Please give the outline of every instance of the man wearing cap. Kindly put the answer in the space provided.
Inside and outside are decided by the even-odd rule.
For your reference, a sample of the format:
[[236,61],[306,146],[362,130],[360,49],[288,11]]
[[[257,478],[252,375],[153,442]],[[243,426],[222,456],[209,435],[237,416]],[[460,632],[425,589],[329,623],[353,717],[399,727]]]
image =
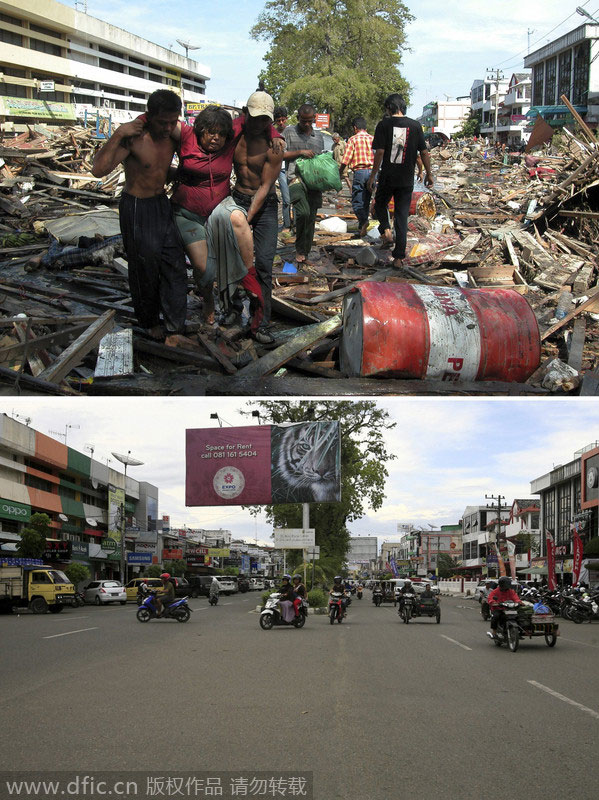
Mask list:
[[287,173],[291,203],[293,207],[296,226],[296,260],[298,264],[304,263],[312,247],[317,212],[322,202],[322,192],[315,190],[309,190],[296,174],[295,161],[298,157],[311,158],[324,151],[324,139],[322,133],[314,129],[315,109],[311,104],[303,104],[298,111],[298,123],[294,126],[288,126],[284,131],[286,146],[285,158],[287,163]]
[[[208,218],[208,263],[214,261],[217,276],[226,273],[226,284],[231,287],[231,305],[239,310],[239,299],[233,297],[238,273],[245,269],[250,271],[255,261],[256,276],[261,289],[263,305],[258,326],[252,325],[252,334],[259,343],[270,345],[274,340],[268,329],[271,315],[272,267],[277,244],[278,224],[278,202],[274,186],[281,169],[283,151],[276,152],[271,139],[271,125],[274,119],[274,100],[265,91],[259,90],[251,95],[244,110],[245,116],[242,135],[235,149],[234,160],[236,183],[231,195],[221,202]],[[218,280],[222,292],[223,280]]]

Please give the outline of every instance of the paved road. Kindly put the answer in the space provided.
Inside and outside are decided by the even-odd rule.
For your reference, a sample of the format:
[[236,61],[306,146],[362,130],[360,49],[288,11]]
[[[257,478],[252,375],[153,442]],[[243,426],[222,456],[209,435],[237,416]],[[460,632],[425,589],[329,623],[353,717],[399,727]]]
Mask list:
[[195,611],[185,626],[169,620],[138,624],[134,605],[69,609],[58,615],[0,617],[0,704],[3,735],[2,763],[13,769],[50,770],[266,770],[313,771],[316,800],[385,800],[440,795],[446,800],[497,800],[498,795],[535,800],[559,797],[565,792],[579,800],[595,800],[599,794],[597,751],[599,732],[599,624],[581,625],[561,621],[562,636],[553,650],[540,639],[524,642],[516,655],[488,641],[477,603],[469,599],[442,598],[442,624],[424,618],[404,626],[392,605],[374,608],[368,591],[362,601],[354,600],[346,623],[330,626],[326,617],[310,616],[304,629],[278,628],[266,633],[259,628],[258,615],[249,613],[260,598],[256,592],[224,598],[212,609],[203,598],[190,602]]

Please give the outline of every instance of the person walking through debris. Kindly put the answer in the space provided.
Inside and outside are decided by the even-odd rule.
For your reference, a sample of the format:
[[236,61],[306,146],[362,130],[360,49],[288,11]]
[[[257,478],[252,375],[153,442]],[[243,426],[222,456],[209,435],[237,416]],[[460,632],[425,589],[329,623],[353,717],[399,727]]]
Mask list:
[[346,143],[340,135],[339,133],[335,132],[332,135],[333,144],[332,153],[333,157],[337,164],[342,164],[342,159],[346,149]]
[[[206,322],[213,323],[212,286],[217,278],[214,258],[208,264],[207,221],[212,212],[230,193],[230,178],[236,148],[244,132],[245,117],[241,116],[233,120],[225,109],[215,106],[208,106],[196,117],[193,127],[179,124],[172,133],[179,157],[179,166],[172,198],[176,220],[194,270],[194,274],[204,299],[204,311]],[[242,276],[240,281],[258,308],[263,309],[263,302],[259,283],[252,262],[250,270]],[[281,140],[282,146],[282,138],[272,125],[268,136]],[[262,314],[254,321],[256,330],[261,319]]]
[[315,190],[309,190],[296,174],[296,158],[311,158],[324,151],[324,139],[322,133],[314,129],[315,109],[311,104],[303,104],[298,111],[298,123],[294,126],[288,126],[284,131],[286,146],[285,158],[287,163],[287,175],[289,187],[290,200],[293,207],[296,229],[296,262],[300,264],[304,263],[312,247],[317,212],[322,203],[322,192]]
[[349,138],[340,166],[340,174],[342,178],[346,169],[353,172],[351,204],[359,225],[359,234],[362,238],[367,232],[371,197],[371,191],[366,187],[373,165],[373,152],[372,148],[373,136],[366,131],[367,122],[363,117],[356,117],[353,121],[354,135]]
[[[164,190],[175,148],[171,136],[178,123],[181,107],[181,99],[171,90],[156,90],[148,99],[146,116],[120,126],[94,157],[92,173],[97,178],[106,176],[123,162],[126,180],[119,207],[120,226],[128,262],[128,279],[136,317],[152,338],[163,340],[169,346],[189,346],[193,343],[184,337],[187,300],[187,270],[182,243],[175,224],[170,203]],[[160,323],[161,311],[166,335]]]
[[375,215],[379,222],[379,230],[384,241],[384,246],[391,247],[393,242],[388,209],[389,199],[394,198],[394,215],[395,245],[393,251],[393,266],[400,267],[406,253],[408,218],[414,183],[414,172],[418,154],[420,154],[426,173],[424,185],[432,188],[434,181],[429,153],[420,123],[406,116],[406,102],[400,94],[390,94],[383,103],[387,115],[376,126],[373,143],[375,153],[372,171],[367,183],[368,190],[372,192],[377,173],[380,171],[375,198]]
[[[285,236],[290,234],[291,224],[290,202],[287,175],[286,162],[283,160],[278,180],[282,203],[282,217],[283,227],[281,233]],[[274,109],[274,126],[281,135],[287,126],[288,112],[285,107],[281,106]]]
[[209,270],[215,272],[222,302],[240,315],[243,306],[236,295],[237,283],[246,274],[252,274],[254,268],[260,291],[250,304],[252,311],[251,334],[260,344],[273,344],[274,339],[268,329],[271,314],[272,268],[277,245],[278,223],[278,202],[274,184],[281,171],[283,151],[274,153],[270,132],[274,116],[274,103],[272,97],[263,90],[258,90],[250,96],[243,111],[245,116],[243,132],[234,151],[234,164],[236,183],[231,194],[216,207],[210,216],[207,225]]

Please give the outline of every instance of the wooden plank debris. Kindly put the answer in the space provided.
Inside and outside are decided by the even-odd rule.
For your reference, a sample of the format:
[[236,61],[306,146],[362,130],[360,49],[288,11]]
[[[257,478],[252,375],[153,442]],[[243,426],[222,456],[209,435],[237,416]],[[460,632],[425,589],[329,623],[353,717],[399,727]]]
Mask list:
[[54,383],[58,383],[65,378],[72,369],[80,364],[84,357],[92,350],[97,347],[103,336],[113,328],[115,311],[107,311],[69,346],[56,360],[53,364],[41,373],[39,377],[43,380]]

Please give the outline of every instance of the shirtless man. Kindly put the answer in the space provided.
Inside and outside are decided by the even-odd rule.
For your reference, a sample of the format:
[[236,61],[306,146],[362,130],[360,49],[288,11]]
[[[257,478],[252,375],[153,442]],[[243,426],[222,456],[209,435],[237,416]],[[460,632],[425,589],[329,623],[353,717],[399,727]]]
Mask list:
[[[172,137],[181,112],[181,99],[171,90],[157,90],[149,96],[146,116],[120,126],[108,141],[95,155],[91,174],[97,177],[103,177],[115,169],[120,162],[124,164],[126,181],[119,207],[120,225],[128,261],[128,279],[136,316],[141,326],[147,329],[150,336],[170,346],[194,346],[183,335],[185,328],[187,293],[187,269],[180,237],[173,220],[171,205],[165,193],[165,187],[175,148]],[[166,338],[160,322],[160,311],[163,316]]]
[[[270,133],[270,127],[274,118],[274,101],[266,92],[259,90],[251,95],[247,102],[243,135],[236,146],[234,157],[236,184],[230,197],[226,198],[212,213],[208,221],[209,237],[209,257],[217,261],[217,272],[222,273],[223,262],[228,263],[237,256],[251,275],[255,259],[255,272],[262,294],[263,308],[257,311],[255,305],[251,328],[251,333],[258,342],[268,344],[275,341],[268,330],[271,315],[272,267],[277,245],[278,221],[277,199],[274,184],[280,172],[283,155],[282,148],[273,149]],[[230,248],[221,246],[223,238],[221,232],[228,229],[234,233],[236,241],[235,254]]]

